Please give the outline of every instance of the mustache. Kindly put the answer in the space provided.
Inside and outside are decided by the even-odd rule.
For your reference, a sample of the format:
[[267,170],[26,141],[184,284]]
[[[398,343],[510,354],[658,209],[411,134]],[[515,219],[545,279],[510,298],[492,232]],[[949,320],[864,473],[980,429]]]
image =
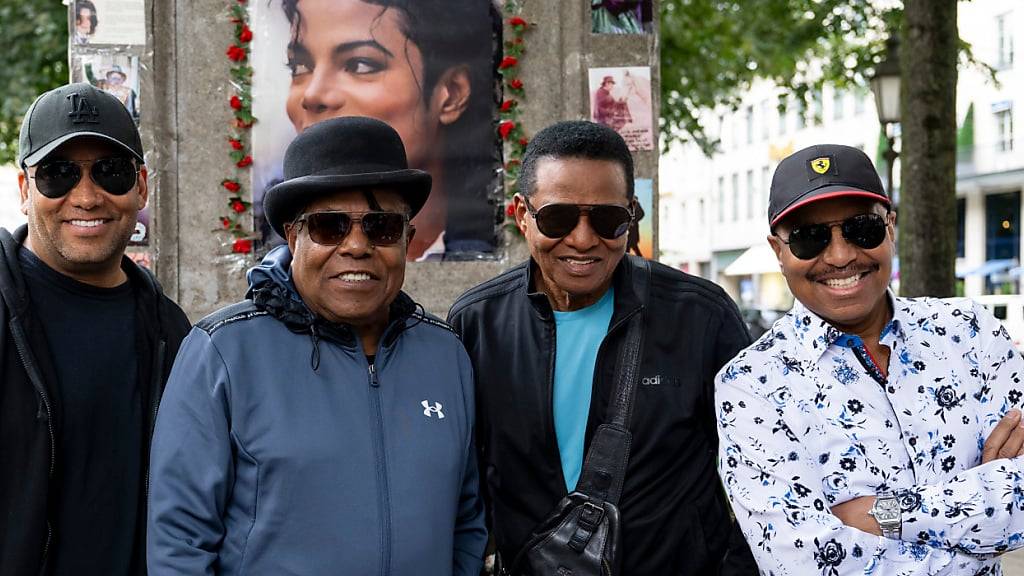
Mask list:
[[813,271],[807,274],[806,278],[811,281],[817,281],[833,277],[841,277],[851,274],[859,274],[863,273],[876,272],[880,270],[880,264],[876,263],[856,263],[841,267],[826,265],[821,269]]

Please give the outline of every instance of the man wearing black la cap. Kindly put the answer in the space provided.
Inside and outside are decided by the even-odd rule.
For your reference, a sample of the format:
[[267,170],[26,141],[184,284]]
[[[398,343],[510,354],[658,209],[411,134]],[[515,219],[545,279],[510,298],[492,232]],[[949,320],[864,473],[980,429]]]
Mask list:
[[864,152],[845,146],[820,144],[797,152],[780,162],[772,182],[769,206],[769,240],[796,301],[791,311],[718,373],[716,383],[721,473],[738,519],[763,574],[998,574],[999,554],[1024,545],[1024,509],[1019,495],[1024,489],[1024,433],[1020,409],[1024,361],[999,323],[986,310],[967,299],[898,298],[887,289],[892,271],[895,217],[875,169]]
[[401,138],[389,125],[368,118],[340,117],[317,123],[304,130],[287,148],[284,163],[285,180],[268,191],[263,206],[271,226],[287,240],[250,271],[247,299],[199,321],[182,346],[162,403],[153,444],[149,542],[149,574],[361,574],[478,576],[486,541],[473,444],[474,405],[472,372],[468,356],[452,330],[402,293],[407,248],[414,230],[408,222],[426,202],[432,182],[428,173],[409,168]]
[[141,141],[130,115],[116,98],[85,83],[63,86],[39,96],[24,116],[19,143],[21,207],[29,222],[12,233],[0,228],[0,453],[0,575],[49,574],[145,574],[145,482],[153,417],[175,354],[190,325],[182,310],[165,296],[152,275],[123,255],[148,192]]

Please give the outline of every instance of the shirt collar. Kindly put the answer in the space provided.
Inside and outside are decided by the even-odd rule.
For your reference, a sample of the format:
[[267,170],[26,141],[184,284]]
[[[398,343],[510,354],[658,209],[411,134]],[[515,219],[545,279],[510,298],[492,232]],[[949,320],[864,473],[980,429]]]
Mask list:
[[[809,309],[797,299],[790,313],[789,321],[798,341],[808,355],[816,361],[833,345],[849,347],[860,342],[860,338],[854,335],[845,334]],[[906,337],[904,329],[908,320],[906,311],[901,308],[897,299],[889,289],[886,294],[893,311],[893,317],[883,329],[880,339],[881,343],[890,338],[902,339]]]

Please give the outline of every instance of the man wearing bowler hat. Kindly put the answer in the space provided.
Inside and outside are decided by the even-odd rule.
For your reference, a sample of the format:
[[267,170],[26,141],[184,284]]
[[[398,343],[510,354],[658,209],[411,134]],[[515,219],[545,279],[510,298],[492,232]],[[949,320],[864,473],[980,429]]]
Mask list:
[[969,299],[898,298],[888,288],[892,267],[895,216],[875,169],[864,153],[848,146],[820,145],[800,150],[779,163],[770,190],[768,238],[796,302],[791,311],[717,374],[716,397],[720,443],[719,468],[738,521],[764,575],[998,575],[1000,553],[1024,546],[1024,457],[1020,457],[1024,434],[1020,409],[1024,361],[997,319]]
[[21,206],[29,221],[12,233],[0,228],[0,522],[0,576],[96,574],[119,576],[145,574],[145,482],[153,419],[176,352],[190,325],[182,310],[165,296],[152,274],[123,255],[149,194],[139,132],[125,108],[113,97],[84,82],[60,87],[37,97],[23,120],[19,144]]
[[408,242],[415,231],[409,222],[427,199],[432,181],[427,173],[408,168],[401,139],[389,125],[368,118],[346,117],[324,121],[303,131],[287,149],[284,164],[285,180],[268,191],[263,204],[268,222],[288,243],[272,250],[249,274],[248,298],[200,321],[182,345],[159,413],[153,447],[148,549],[150,574],[361,574],[477,576],[486,541],[473,444],[473,380],[469,358],[449,326],[427,314],[402,291]]

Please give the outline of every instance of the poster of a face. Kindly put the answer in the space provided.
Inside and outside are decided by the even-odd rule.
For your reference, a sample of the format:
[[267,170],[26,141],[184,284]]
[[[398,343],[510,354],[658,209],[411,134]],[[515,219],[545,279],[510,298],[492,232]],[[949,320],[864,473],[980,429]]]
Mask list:
[[634,192],[636,201],[634,222],[629,231],[627,243],[627,251],[636,255],[648,258],[654,258],[653,249],[653,229],[652,225],[653,215],[653,179],[636,179],[634,183]]
[[88,82],[118,98],[125,106],[138,125],[140,118],[140,105],[138,92],[139,82],[139,60],[137,56],[131,56],[123,54],[82,54],[73,57],[72,82]]
[[72,23],[72,43],[76,45],[144,45],[146,40],[145,17],[145,0],[73,0]]
[[591,119],[595,122],[602,123],[616,130],[623,138],[631,150],[654,150],[653,127],[653,112],[651,96],[651,76],[649,67],[619,67],[617,68],[590,68],[589,73],[589,82],[591,98]]
[[408,250],[409,260],[471,259],[495,253],[501,196],[501,146],[495,132],[498,101],[497,63],[500,49],[501,17],[491,0],[268,0],[251,3],[253,83],[253,112],[258,121],[253,128],[253,186],[257,223],[267,245],[281,242],[261,217],[264,191],[281,180],[284,151],[295,135],[318,121],[341,116],[369,116],[388,122],[402,137],[410,167],[427,171],[433,178],[432,192],[424,208],[411,223],[417,228]]
[[643,34],[652,32],[653,9],[651,0],[591,0],[592,32],[598,34]]

